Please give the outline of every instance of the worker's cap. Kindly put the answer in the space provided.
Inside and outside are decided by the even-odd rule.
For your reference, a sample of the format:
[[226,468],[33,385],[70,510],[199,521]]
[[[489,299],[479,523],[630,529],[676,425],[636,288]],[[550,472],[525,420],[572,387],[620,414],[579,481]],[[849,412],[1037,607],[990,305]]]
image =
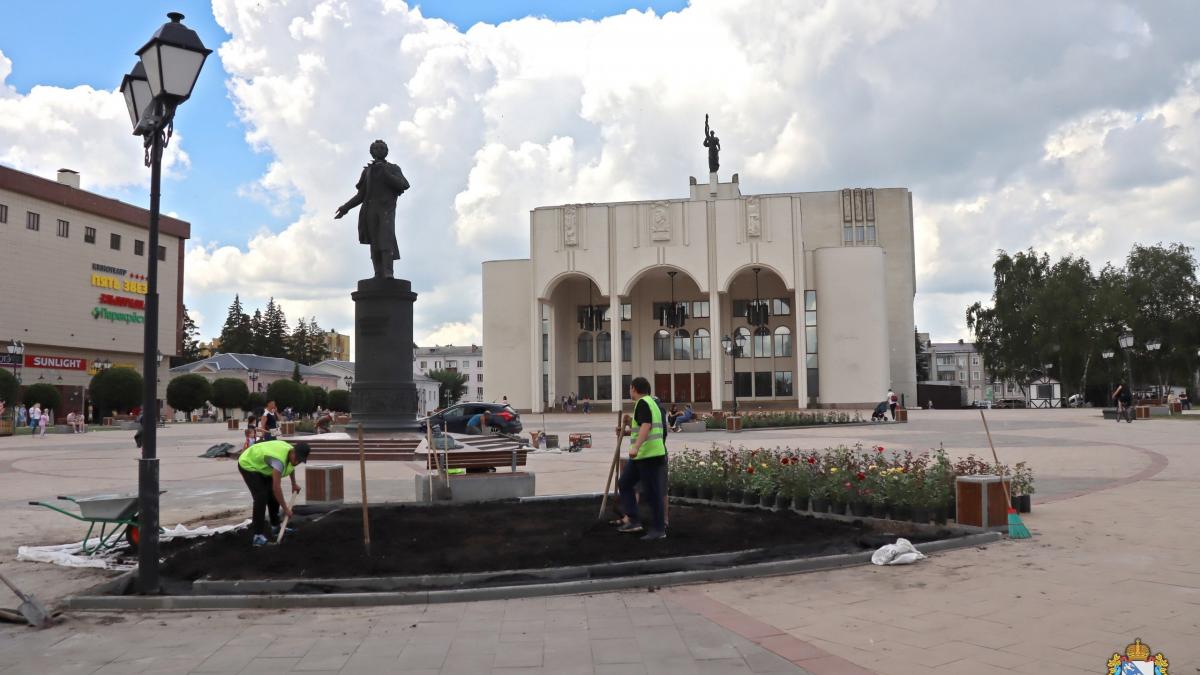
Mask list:
[[310,453],[311,449],[308,443],[304,442],[299,442],[294,445],[293,448],[296,454],[297,463],[305,463]]

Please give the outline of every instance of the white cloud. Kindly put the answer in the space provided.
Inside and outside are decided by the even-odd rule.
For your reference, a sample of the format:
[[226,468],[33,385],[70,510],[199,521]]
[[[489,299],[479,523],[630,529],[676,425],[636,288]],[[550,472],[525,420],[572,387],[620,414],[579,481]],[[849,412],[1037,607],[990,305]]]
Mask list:
[[[683,196],[687,177],[707,171],[700,136],[705,112],[723,141],[722,175],[738,172],[746,192],[822,190],[856,186],[907,186],[915,193],[919,323],[939,340],[965,337],[964,306],[990,296],[993,252],[1037,246],[1054,254],[1081,253],[1097,263],[1123,257],[1132,241],[1200,241],[1200,44],[1191,33],[1200,22],[1200,5],[1185,0],[1134,5],[1073,0],[1054,3],[856,2],[701,0],[665,17],[635,10],[599,21],[559,22],[532,18],[460,31],[399,1],[299,0],[286,3],[213,0],[214,16],[232,38],[219,47],[232,99],[251,145],[272,155],[271,167],[245,192],[298,216],[285,231],[252,233],[246,245],[217,247],[198,240],[188,248],[188,292],[227,300],[235,291],[260,304],[273,294],[292,318],[315,313],[328,328],[351,325],[350,291],[370,270],[366,249],[355,241],[355,216],[333,221],[333,210],[350,196],[372,139],[385,138],[413,186],[399,201],[400,273],[415,284],[418,340],[478,341],[481,260],[527,255],[528,211],[543,204]],[[140,165],[123,148],[130,143],[123,106],[113,91],[35,89],[24,96],[0,86],[0,150],[52,169],[88,145],[85,175],[114,184],[143,180]],[[0,83],[9,65],[0,57]]]
[[[149,185],[149,170],[144,166],[141,139],[132,135],[126,105],[119,91],[96,90],[89,86],[78,86],[70,89],[48,86],[35,86],[25,95],[6,83],[14,65],[0,50],[0,163],[43,177],[53,177],[59,168],[71,168],[81,173],[81,185],[84,189],[101,191],[131,185]],[[185,170],[189,164],[187,153],[182,150],[182,135],[175,134],[163,157],[164,172],[168,175]]]

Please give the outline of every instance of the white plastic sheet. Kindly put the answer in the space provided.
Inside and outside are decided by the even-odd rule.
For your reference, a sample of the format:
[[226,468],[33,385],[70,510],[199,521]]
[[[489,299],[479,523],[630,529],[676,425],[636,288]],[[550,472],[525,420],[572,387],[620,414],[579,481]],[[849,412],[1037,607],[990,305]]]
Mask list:
[[911,564],[927,557],[920,552],[907,539],[898,538],[895,544],[886,544],[873,553],[871,560],[874,565],[896,565]]
[[[128,552],[123,539],[120,545],[109,550],[90,555],[80,555],[85,543],[80,542],[58,545],[34,547],[30,546],[22,546],[18,548],[17,560],[50,563],[66,567],[123,570],[133,569],[136,565],[133,561],[123,561]],[[189,528],[181,524],[163,530],[160,534],[160,541],[168,541],[178,538],[194,538],[210,536],[246,527],[250,523],[249,518],[238,524],[214,527],[204,526]],[[87,541],[86,545],[89,549],[99,543],[98,537]]]

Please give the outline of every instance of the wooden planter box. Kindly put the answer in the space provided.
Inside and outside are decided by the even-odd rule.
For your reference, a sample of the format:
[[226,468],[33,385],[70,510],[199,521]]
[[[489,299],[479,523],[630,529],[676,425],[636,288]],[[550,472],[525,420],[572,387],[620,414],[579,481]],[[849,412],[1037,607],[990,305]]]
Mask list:
[[739,416],[731,416],[726,418],[726,429],[730,432],[740,432],[742,429],[742,418]]
[[896,422],[908,422],[908,416],[907,409],[902,408],[898,408],[896,412]]
[[14,435],[14,422],[10,419],[0,419],[0,436],[10,436]]
[[279,436],[292,436],[295,434],[296,424],[294,421],[283,421],[279,423]]
[[306,504],[339,504],[344,502],[344,475],[343,466],[339,464],[306,464],[305,485],[307,491]]
[[230,430],[235,430],[239,429],[239,424],[240,420],[236,419],[227,419],[227,428]]
[[1150,418],[1150,406],[1140,405],[1135,407],[1135,419],[1141,420]]
[[1170,409],[1172,414],[1182,414],[1182,404],[1178,402],[1171,404]]
[[1007,516],[1008,506],[1004,486],[1001,482],[1001,477],[994,475],[977,475],[973,476],[957,476],[956,481],[956,515],[955,519],[958,524],[995,529],[1007,528]]

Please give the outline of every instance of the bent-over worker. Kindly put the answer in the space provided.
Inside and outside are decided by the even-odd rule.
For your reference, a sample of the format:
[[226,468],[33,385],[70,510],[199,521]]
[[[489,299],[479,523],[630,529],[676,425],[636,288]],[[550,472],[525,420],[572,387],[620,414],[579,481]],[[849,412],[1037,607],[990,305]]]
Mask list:
[[253,501],[251,530],[253,535],[253,546],[260,546],[267,543],[265,515],[269,515],[272,528],[277,529],[280,524],[279,512],[282,507],[285,516],[291,518],[292,512],[285,501],[280,483],[284,476],[291,478],[291,491],[298,494],[301,490],[296,481],[294,472],[297,465],[306,462],[310,451],[309,445],[304,442],[294,444],[279,440],[261,441],[250,446],[239,455],[238,462],[239,470],[252,496]]
[[485,410],[470,417],[466,425],[465,433],[472,435],[479,435],[484,434],[487,429],[491,426],[491,413]]

